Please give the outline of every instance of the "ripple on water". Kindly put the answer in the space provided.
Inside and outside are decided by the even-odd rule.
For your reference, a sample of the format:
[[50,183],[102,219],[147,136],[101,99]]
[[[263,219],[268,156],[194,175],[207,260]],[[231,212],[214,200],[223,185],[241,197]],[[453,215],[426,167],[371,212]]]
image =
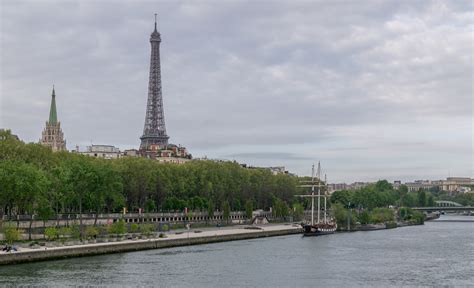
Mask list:
[[366,232],[342,233],[320,237],[303,237],[296,235],[239,241],[107,255],[6,266],[0,268],[0,286],[16,285],[20,284],[34,286],[61,287],[75,286],[132,287],[136,286],[185,287],[308,287],[320,286],[343,287],[437,286],[443,285],[466,286],[473,284],[474,257],[472,223],[440,223],[394,229]]

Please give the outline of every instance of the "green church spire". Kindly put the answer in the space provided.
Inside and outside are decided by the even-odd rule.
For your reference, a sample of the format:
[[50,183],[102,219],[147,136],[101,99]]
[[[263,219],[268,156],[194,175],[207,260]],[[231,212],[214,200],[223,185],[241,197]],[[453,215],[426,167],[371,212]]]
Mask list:
[[55,92],[54,86],[53,84],[52,97],[50,111],[49,120],[49,124],[54,125],[58,124],[57,123],[57,114],[56,109]]

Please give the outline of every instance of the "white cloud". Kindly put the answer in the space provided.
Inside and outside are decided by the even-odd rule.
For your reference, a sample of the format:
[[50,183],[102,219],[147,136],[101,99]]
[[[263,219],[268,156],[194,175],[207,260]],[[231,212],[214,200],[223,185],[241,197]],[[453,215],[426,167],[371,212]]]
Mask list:
[[151,2],[73,1],[1,1],[1,71],[0,126],[10,127],[26,141],[37,141],[48,114],[51,85],[56,84],[59,117],[69,144],[105,143],[137,148],[142,130],[147,93],[149,50],[148,38],[153,28],[153,14],[158,10],[162,39],[161,52],[164,102],[167,129],[172,141],[187,146],[194,155],[220,158],[235,155],[236,159],[260,165],[283,165],[300,174],[307,174],[311,163],[321,158],[332,180],[345,181],[385,178],[410,180],[414,178],[443,178],[449,173],[472,176],[472,120],[473,76],[472,7],[469,1],[401,2],[397,1],[335,2],[278,1],[271,5],[264,1]]

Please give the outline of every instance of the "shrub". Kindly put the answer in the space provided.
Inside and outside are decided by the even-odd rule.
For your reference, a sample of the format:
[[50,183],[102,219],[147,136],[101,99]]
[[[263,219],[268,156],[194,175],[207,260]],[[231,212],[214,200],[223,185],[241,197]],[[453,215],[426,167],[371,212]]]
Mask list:
[[403,220],[408,220],[410,217],[412,213],[412,209],[405,207],[401,207],[399,210],[400,219]]
[[47,238],[49,241],[53,240],[57,238],[59,234],[57,229],[54,227],[50,227],[46,228],[44,233]]
[[416,211],[415,210],[411,216],[411,219],[417,224],[424,224],[425,215],[422,212]]
[[4,236],[7,243],[11,245],[13,244],[13,242],[17,241],[20,239],[22,231],[17,229],[13,227],[8,227],[4,229]]
[[161,226],[161,230],[164,231],[169,231],[170,228],[168,224],[165,224]]
[[135,223],[132,223],[130,226],[130,232],[133,233],[137,233],[139,230],[139,225]]
[[143,224],[140,226],[140,230],[142,234],[146,235],[150,235],[154,232],[155,228],[153,224]]
[[102,236],[104,236],[108,234],[108,229],[110,228],[106,225],[102,226],[100,226],[98,227],[99,231],[99,234]]
[[92,226],[88,226],[85,231],[86,235],[87,238],[90,239],[96,238],[99,234],[99,229],[96,227]]
[[393,210],[388,208],[374,208],[371,214],[370,221],[373,223],[381,223],[394,221],[394,217]]
[[122,219],[120,219],[120,220],[116,222],[109,226],[109,233],[112,234],[125,234],[127,230],[126,229],[125,221]]
[[60,237],[61,242],[64,242],[72,233],[72,232],[71,228],[67,227],[62,227],[58,229],[58,234]]
[[73,239],[77,240],[80,239],[81,235],[80,227],[77,225],[73,225],[72,227],[71,225],[70,231],[71,231],[70,233]]
[[425,215],[421,212],[413,210],[409,208],[400,208],[400,218],[403,220],[409,220],[414,222],[417,224],[424,224]]
[[367,210],[364,210],[364,211],[360,213],[359,218],[358,218],[360,223],[363,224],[368,224],[370,221],[370,216]]
[[116,226],[113,224],[112,224],[108,226],[107,229],[107,233],[110,234],[116,234]]

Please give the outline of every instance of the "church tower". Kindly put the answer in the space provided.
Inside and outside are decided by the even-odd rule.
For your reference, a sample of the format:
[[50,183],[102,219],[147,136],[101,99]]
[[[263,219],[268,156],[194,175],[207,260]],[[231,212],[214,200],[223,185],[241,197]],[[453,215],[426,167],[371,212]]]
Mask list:
[[56,101],[55,98],[56,97],[55,92],[54,86],[53,85],[51,104],[50,108],[49,119],[46,123],[46,126],[42,133],[42,138],[39,140],[42,145],[51,147],[53,151],[62,151],[66,150],[66,141],[64,140],[64,136],[60,126],[60,122],[57,119]]
[[167,146],[169,137],[167,136],[165,124],[163,104],[162,94],[161,77],[160,54],[160,48],[161,38],[160,34],[157,30],[156,13],[155,16],[155,23],[154,30],[150,37],[151,49],[150,70],[149,75],[148,96],[143,134],[140,138],[141,139],[140,150],[148,150],[151,145],[157,145],[162,148]]

